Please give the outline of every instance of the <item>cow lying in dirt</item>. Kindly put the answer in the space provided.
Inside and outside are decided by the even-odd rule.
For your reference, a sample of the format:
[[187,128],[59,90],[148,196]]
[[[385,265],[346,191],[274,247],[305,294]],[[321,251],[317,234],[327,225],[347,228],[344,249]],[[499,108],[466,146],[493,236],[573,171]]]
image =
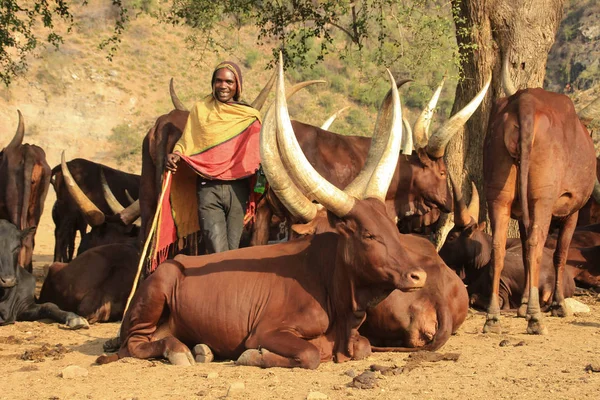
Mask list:
[[69,263],[54,262],[50,267],[40,293],[40,301],[54,303],[65,310],[75,312],[85,317],[90,323],[116,321],[122,318],[127,298],[130,292],[136,272],[139,256],[137,248],[131,244],[109,244],[101,246],[94,247],[79,255]]
[[18,321],[30,321],[48,318],[67,325],[71,329],[85,328],[90,327],[85,319],[73,313],[61,310],[56,304],[50,303],[37,304],[35,300],[35,279],[33,275],[18,265],[18,256],[25,239],[35,231],[35,228],[27,228],[21,231],[8,221],[0,220],[0,326]]

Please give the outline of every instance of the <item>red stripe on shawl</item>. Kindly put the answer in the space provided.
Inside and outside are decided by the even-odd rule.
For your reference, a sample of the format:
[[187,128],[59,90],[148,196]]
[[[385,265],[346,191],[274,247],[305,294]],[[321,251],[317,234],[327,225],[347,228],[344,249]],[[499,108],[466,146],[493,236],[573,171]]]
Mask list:
[[[243,132],[235,137],[208,150],[192,156],[181,156],[182,160],[186,162],[191,168],[204,177],[222,180],[233,180],[247,177],[255,173],[260,164],[259,137],[261,125],[258,119]],[[177,229],[173,216],[171,200],[171,180],[165,190],[156,236],[151,257],[150,272],[154,271],[158,265],[167,259],[170,246],[178,241]],[[183,165],[178,168],[185,168]]]
[[259,140],[261,125],[258,119],[248,127],[245,131],[229,140],[198,154],[189,156],[181,155],[182,159],[199,174],[209,179],[226,180],[234,180],[244,178],[250,176],[255,173],[259,166],[260,162]]

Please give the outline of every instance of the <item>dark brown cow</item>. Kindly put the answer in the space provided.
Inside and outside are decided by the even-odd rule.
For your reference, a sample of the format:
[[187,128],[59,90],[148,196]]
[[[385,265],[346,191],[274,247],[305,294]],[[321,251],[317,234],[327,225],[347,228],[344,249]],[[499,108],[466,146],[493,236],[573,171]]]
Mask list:
[[87,319],[89,323],[117,321],[122,318],[126,302],[136,274],[139,257],[138,249],[130,244],[109,244],[92,248],[78,256],[68,264],[56,262],[51,265],[40,292],[39,302],[52,302],[62,309],[76,313]]
[[[46,161],[45,152],[39,147],[35,145],[23,144],[24,132],[24,124],[22,114],[18,111],[19,121],[16,133],[10,143],[2,150],[0,160],[0,218],[11,222],[21,230],[38,225],[42,212],[50,181],[51,170]],[[31,272],[32,268],[32,257],[35,243],[34,239],[35,233],[27,236],[23,243],[19,257],[19,264]]]
[[35,227],[20,230],[13,224],[5,220],[0,220],[0,325],[12,324],[16,321],[30,321],[48,318],[66,325],[72,329],[85,328],[89,326],[86,320],[75,314],[61,310],[55,303],[35,303],[35,288],[36,284],[34,276],[29,272],[17,264],[20,251],[26,239],[34,233]]
[[64,180],[64,184],[73,202],[87,223],[92,227],[90,231],[82,236],[78,252],[80,254],[93,247],[114,243],[128,243],[138,245],[139,228],[135,223],[140,214],[139,201],[135,201],[126,208],[123,207],[111,190],[101,168],[99,179],[99,185],[103,194],[102,200],[112,212],[112,215],[108,215],[98,208],[94,202],[86,196],[69,171],[63,152],[61,163],[61,172]]
[[[600,292],[600,232],[594,230],[599,226],[597,225],[590,225],[592,226],[578,227],[575,231],[569,249],[566,263],[578,287],[592,288]],[[549,235],[544,246],[551,249],[556,249],[557,239],[557,234]]]
[[[571,238],[576,225],[579,210],[589,198],[594,188],[596,164],[595,153],[591,137],[578,118],[571,100],[566,96],[537,88],[521,90],[497,101],[494,107],[484,145],[484,184],[493,235],[493,290],[484,328],[484,332],[500,332],[498,292],[504,262],[508,223],[511,217],[518,219],[526,263],[527,288],[524,293],[519,315],[527,314],[528,324],[527,333],[542,334],[546,332],[542,320],[537,283],[540,275],[540,261],[552,218],[560,221],[558,245],[554,256],[557,279],[552,308],[553,315],[564,316],[569,312],[564,300],[561,279]],[[505,60],[503,76],[508,76],[508,61]]]
[[[485,232],[485,222],[480,224],[476,222],[479,215],[478,207],[479,203],[476,189],[473,184],[473,196],[468,209],[464,204],[461,193],[457,191],[457,187],[453,184],[455,201],[454,208],[454,225],[439,253],[442,258],[463,280],[467,287],[471,305],[476,308],[485,308],[489,303],[492,284],[491,264],[492,244],[492,237]],[[523,267],[522,247],[519,239],[507,241],[503,272],[500,277],[499,292],[499,308],[503,310],[513,309],[519,306],[525,287],[525,271]],[[552,250],[545,248],[540,266],[540,277],[538,285],[540,292],[540,302],[542,307],[549,307],[555,288],[555,271],[552,259]],[[576,289],[571,272],[563,269],[563,278],[561,282],[565,297],[571,297]]]
[[[319,176],[299,150],[290,123],[283,91],[283,71],[280,62],[275,108],[267,112],[261,133],[261,157],[268,175],[274,166],[267,165],[280,146],[284,165],[290,166],[288,172],[276,168],[276,174],[290,174],[293,186],[285,186],[301,193],[311,193],[327,211],[333,231],[275,245],[241,249],[203,256],[179,256],[162,264],[139,288],[123,321],[121,332],[122,344],[117,357],[167,357],[172,363],[188,365],[194,362],[187,345],[204,343],[219,357],[236,359],[242,365],[315,368],[324,360],[344,361],[351,358],[361,359],[370,353],[369,342],[356,331],[365,318],[365,309],[384,298],[394,289],[413,290],[424,286],[426,274],[418,266],[428,257],[403,246],[395,224],[388,218],[383,202],[399,152],[401,129],[399,97],[392,76],[393,105],[385,104],[384,109],[391,109],[392,122],[387,134],[378,135],[372,156],[375,161],[367,163],[360,199],[343,192]],[[304,194],[291,208],[298,211],[298,203],[317,210]],[[104,356],[97,359],[101,364],[117,358]],[[161,339],[155,334],[162,330]],[[277,143],[272,141],[276,131]]]
[[[119,203],[127,205],[131,203],[128,194],[134,200],[138,199],[140,182],[140,176],[117,170],[85,159],[77,158],[67,162],[67,166],[74,180],[88,198],[106,215],[115,215],[105,198],[101,183],[101,173],[103,173],[110,188]],[[55,225],[55,240],[54,261],[63,262],[68,262],[72,260],[75,253],[75,240],[78,230],[82,239],[86,234],[88,224],[83,213],[79,209],[78,205],[69,192],[64,180],[60,164],[52,168],[52,177],[51,182],[56,193],[56,200],[52,210],[52,214]],[[83,248],[79,248],[78,253],[82,252]]]
[[[399,153],[397,167],[386,197],[386,204],[390,217],[398,220],[398,226],[402,233],[419,232],[436,222],[441,211],[451,212],[452,202],[447,181],[447,170],[443,157],[446,145],[454,134],[458,132],[482,101],[489,86],[489,81],[467,106],[456,114],[434,134],[428,137],[429,126],[442,84],[436,91],[432,99],[415,124],[414,134],[405,131],[405,137],[409,138],[413,136],[416,150],[412,150],[412,143],[404,147],[403,151],[411,153],[406,155]],[[363,167],[371,141],[371,137],[341,135],[298,121],[292,121],[293,129],[302,150],[313,167],[330,182],[340,189],[345,189]],[[277,200],[276,196],[265,196],[258,205],[251,245],[259,245],[268,243],[269,222],[273,213],[280,212],[279,217],[286,219],[291,223],[297,222]],[[400,85],[410,80],[404,80]]]
[[[579,211],[577,226],[585,226],[600,223],[600,183],[597,181],[594,187],[593,193],[591,198],[587,202]],[[597,157],[596,162],[596,178],[600,180],[600,161]]]

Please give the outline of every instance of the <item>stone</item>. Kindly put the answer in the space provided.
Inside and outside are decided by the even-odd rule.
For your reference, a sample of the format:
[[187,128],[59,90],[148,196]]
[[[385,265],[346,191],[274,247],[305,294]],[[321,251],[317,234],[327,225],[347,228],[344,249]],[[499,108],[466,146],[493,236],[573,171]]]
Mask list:
[[590,308],[586,305],[573,298],[566,298],[565,302],[568,308],[574,313],[588,313],[590,312]]
[[207,380],[208,379],[215,379],[219,377],[219,374],[216,372],[211,372],[206,375]]
[[230,385],[227,392],[227,397],[231,397],[242,393],[245,389],[245,384],[242,382],[234,382],[230,384]]
[[88,375],[88,370],[79,366],[76,365],[72,365],[67,367],[61,371],[61,376],[66,379],[71,379],[75,378],[84,377]]
[[324,400],[330,398],[325,394],[320,392],[314,391],[313,392],[309,392],[306,398],[306,400]]

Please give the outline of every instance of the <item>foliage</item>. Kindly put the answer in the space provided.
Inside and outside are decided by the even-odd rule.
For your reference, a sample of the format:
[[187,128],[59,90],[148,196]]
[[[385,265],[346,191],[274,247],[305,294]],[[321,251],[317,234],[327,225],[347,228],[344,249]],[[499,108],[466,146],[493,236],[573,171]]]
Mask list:
[[112,133],[108,140],[115,144],[118,150],[116,156],[117,160],[121,161],[132,156],[138,156],[142,153],[139,144],[141,140],[140,135],[142,131],[139,127],[134,127],[129,124],[123,123],[112,128]]

